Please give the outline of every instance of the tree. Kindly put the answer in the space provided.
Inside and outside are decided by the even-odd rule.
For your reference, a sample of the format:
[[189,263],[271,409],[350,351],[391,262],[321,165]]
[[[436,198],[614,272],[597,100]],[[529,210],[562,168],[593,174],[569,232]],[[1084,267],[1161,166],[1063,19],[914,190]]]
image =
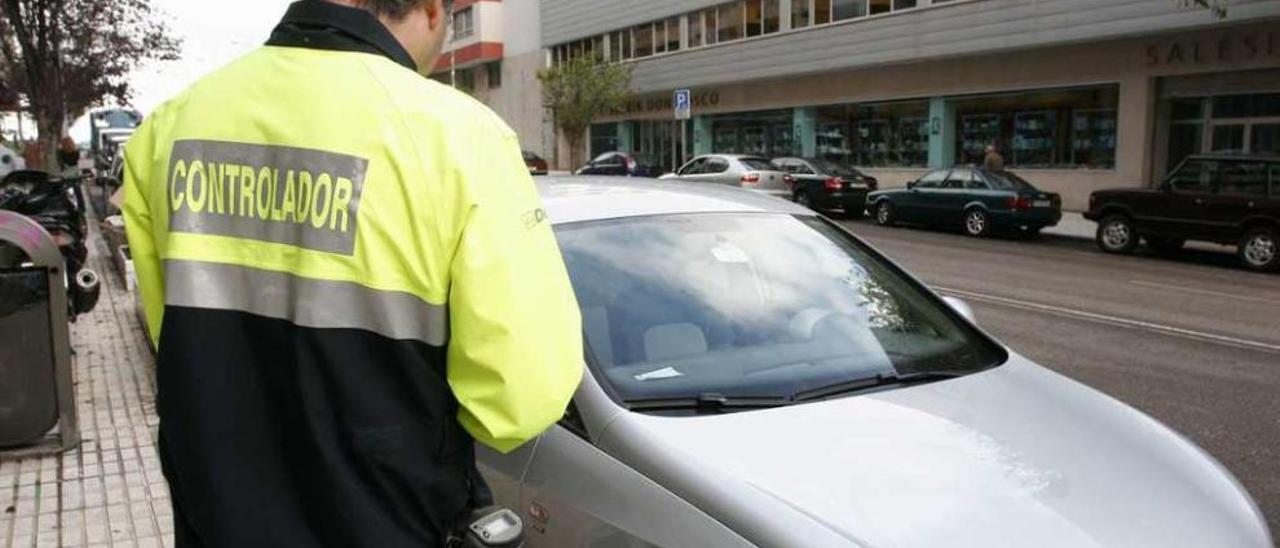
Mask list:
[[1183,7],[1195,7],[1210,10],[1213,16],[1220,19],[1226,18],[1227,12],[1227,8],[1229,0],[1176,0],[1179,5]]
[[570,150],[570,165],[579,165],[579,151],[586,130],[598,116],[619,111],[626,105],[630,97],[631,66],[606,62],[600,55],[578,57],[537,73],[543,87],[544,106],[552,112],[555,126],[563,133]]
[[159,19],[149,0],[0,0],[0,81],[22,95],[25,108],[36,120],[47,169],[56,169],[56,148],[69,123],[92,107],[110,99],[121,105],[127,105],[133,95],[127,78],[136,66],[148,60],[174,60],[178,58],[179,43]]

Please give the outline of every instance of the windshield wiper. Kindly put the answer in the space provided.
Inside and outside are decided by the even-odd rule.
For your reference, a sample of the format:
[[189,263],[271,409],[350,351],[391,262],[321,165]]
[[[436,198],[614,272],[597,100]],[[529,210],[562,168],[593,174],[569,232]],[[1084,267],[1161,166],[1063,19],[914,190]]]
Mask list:
[[785,406],[794,403],[791,399],[776,397],[729,397],[719,393],[708,392],[699,394],[695,397],[677,398],[630,399],[623,402],[630,409],[636,411],[683,410],[694,410],[702,412],[715,412],[727,410],[743,410],[772,408]]
[[797,392],[791,400],[798,402],[817,400],[835,396],[844,395],[887,386],[925,383],[962,377],[972,373],[967,371],[923,371],[910,373],[882,373],[872,376],[844,381],[813,389]]

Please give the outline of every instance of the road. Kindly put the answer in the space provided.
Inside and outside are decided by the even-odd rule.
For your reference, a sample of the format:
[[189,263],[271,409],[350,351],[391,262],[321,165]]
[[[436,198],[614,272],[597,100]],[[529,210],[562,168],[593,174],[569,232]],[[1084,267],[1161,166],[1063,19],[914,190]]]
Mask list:
[[962,235],[908,228],[882,228],[865,221],[845,221],[847,227],[939,291],[968,300],[980,325],[1015,351],[1047,367],[1096,388],[1151,415],[1189,437],[1226,465],[1258,501],[1273,531],[1280,535],[1280,275],[1250,273],[1235,266],[1234,255],[1203,250],[1190,251],[1172,260],[1151,255],[1113,256],[1098,252],[1091,242],[1048,237],[1030,241],[968,238]]

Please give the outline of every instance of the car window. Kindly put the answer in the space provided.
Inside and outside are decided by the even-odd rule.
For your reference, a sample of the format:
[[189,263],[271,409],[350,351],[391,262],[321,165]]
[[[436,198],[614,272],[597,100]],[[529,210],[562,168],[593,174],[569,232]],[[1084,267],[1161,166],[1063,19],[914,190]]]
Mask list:
[[771,171],[775,169],[770,162],[764,158],[748,157],[738,159],[748,170],[763,171]]
[[795,169],[794,174],[803,175],[815,175],[815,170],[804,162],[800,161],[794,164]]
[[946,179],[951,170],[937,170],[930,172],[917,181],[916,187],[921,188],[939,188]]
[[1220,194],[1251,197],[1267,197],[1267,165],[1261,162],[1242,162],[1221,162],[1218,178],[1218,186]]
[[1216,171],[1216,162],[1205,160],[1188,160],[1170,177],[1169,182],[1173,189],[1178,192],[1199,193],[1207,193],[1212,192],[1212,179],[1213,171]]
[[1004,171],[1000,172],[985,172],[985,176],[993,188],[1004,190],[1036,190],[1032,184],[1011,172]]
[[707,160],[706,158],[697,158],[692,160],[679,169],[678,174],[680,175],[690,175],[700,173]]
[[849,178],[861,178],[863,174],[851,166],[837,162],[828,160],[817,159],[812,161],[815,167],[820,173],[826,175]]
[[711,174],[722,173],[728,170],[729,166],[728,162],[721,158],[711,158],[706,161],[703,170],[699,173]]
[[608,166],[622,166],[625,162],[625,157],[620,154],[610,154],[612,155],[607,155],[601,165]]
[[709,392],[730,397],[789,397],[801,391],[880,374],[936,371],[973,372],[1000,365],[1007,356],[994,344],[963,322],[942,303],[845,234],[820,219],[787,215],[730,213],[656,216],[580,223],[557,228],[558,238],[582,312],[585,336],[597,376],[623,399],[692,398]]
[[615,153],[606,153],[598,156],[590,162],[593,164],[599,164],[604,163],[604,161],[611,157],[615,155]]
[[966,169],[956,169],[951,172],[943,186],[944,188],[953,189],[963,189],[967,187],[969,183],[975,179],[973,171]]
[[1270,197],[1280,199],[1280,165],[1273,164],[1270,169]]

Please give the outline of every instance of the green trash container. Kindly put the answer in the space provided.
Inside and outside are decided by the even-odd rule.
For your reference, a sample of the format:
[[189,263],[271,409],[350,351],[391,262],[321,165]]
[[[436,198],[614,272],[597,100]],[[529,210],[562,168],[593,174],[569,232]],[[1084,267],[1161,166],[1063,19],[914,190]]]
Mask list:
[[49,271],[43,267],[17,270],[0,271],[0,448],[23,446],[38,440],[48,434],[58,422],[58,399],[55,380],[55,368],[49,288]]

